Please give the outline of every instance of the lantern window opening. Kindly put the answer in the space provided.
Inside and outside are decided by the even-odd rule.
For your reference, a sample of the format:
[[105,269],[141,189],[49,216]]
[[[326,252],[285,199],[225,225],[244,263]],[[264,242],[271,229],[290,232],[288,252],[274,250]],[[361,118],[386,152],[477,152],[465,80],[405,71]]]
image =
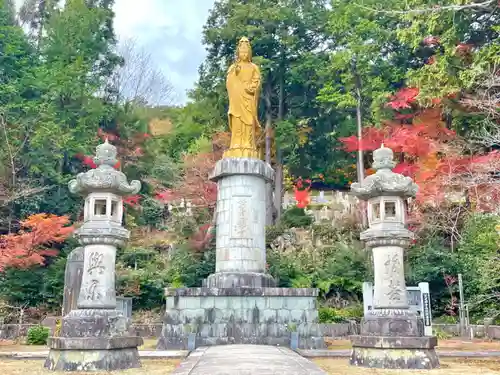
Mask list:
[[84,206],[84,221],[88,221],[92,215],[91,214],[92,201],[90,197],[88,197],[85,199]]
[[384,201],[384,220],[395,220],[397,219],[397,215],[396,202],[394,201]]
[[94,215],[97,216],[106,216],[107,212],[107,200],[105,199],[95,199],[94,202]]
[[381,202],[377,202],[372,204],[372,221],[380,221],[381,219]]
[[118,202],[115,200],[111,200],[111,211],[110,216],[115,219],[118,217]]

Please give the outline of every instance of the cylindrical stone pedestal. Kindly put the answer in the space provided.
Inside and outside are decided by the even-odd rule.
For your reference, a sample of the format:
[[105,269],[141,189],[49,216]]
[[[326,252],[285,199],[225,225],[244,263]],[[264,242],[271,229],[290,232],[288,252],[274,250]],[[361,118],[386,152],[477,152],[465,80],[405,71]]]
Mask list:
[[84,266],[82,278],[82,286],[78,301],[78,309],[116,309],[115,271],[116,248],[114,245],[100,244],[94,244],[92,245],[86,245],[84,249]]
[[393,227],[392,231],[368,230],[362,233],[361,237],[373,251],[374,271],[374,309],[361,322],[360,335],[351,336],[352,350],[350,364],[358,366],[376,368],[415,369],[430,369],[439,367],[439,361],[434,348],[437,344],[436,337],[425,337],[423,320],[409,309],[404,272],[404,250],[408,245],[412,235],[408,230],[400,228],[396,231]]
[[265,227],[266,219],[266,183],[273,181],[274,171],[270,166],[261,160],[245,158],[224,158],[217,163],[211,179],[218,184],[217,208],[216,263],[216,272],[208,277],[205,283],[207,287],[227,288],[236,287],[267,287],[275,285],[274,280],[265,273],[266,267]]
[[374,296],[373,303],[374,309],[409,309],[407,298],[406,285],[405,287],[403,248],[398,246],[383,246],[374,248],[373,249],[374,273]]

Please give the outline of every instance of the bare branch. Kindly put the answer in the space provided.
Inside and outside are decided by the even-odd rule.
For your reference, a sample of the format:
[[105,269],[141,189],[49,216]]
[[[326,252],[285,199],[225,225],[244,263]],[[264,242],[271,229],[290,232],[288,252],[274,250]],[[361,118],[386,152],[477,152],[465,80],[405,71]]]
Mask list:
[[371,11],[376,13],[395,14],[419,14],[430,13],[448,10],[455,11],[459,11],[464,9],[475,8],[486,8],[491,5],[495,3],[496,0],[490,0],[479,3],[474,3],[462,5],[458,5],[442,6],[437,5],[431,8],[415,9],[406,10],[402,11],[394,10],[383,10],[375,9],[358,4],[354,4],[363,9]]
[[131,39],[127,39],[121,43],[118,48],[118,53],[125,59],[125,64],[117,69],[111,79],[109,85],[116,90],[118,97],[118,101],[124,101],[130,103],[138,103],[148,105],[170,104],[173,102],[175,94],[173,87],[165,75],[155,64],[150,53],[143,48],[139,48],[135,40]]
[[56,187],[56,185],[51,185],[49,186],[38,187],[32,188],[28,188],[17,191],[12,195],[0,200],[0,207],[5,206],[21,198],[29,198],[29,197],[52,189]]
[[8,134],[7,127],[4,117],[1,113],[0,115],[0,125],[2,129],[4,135],[6,147],[9,159],[9,161],[11,165],[11,178],[12,178],[11,182],[12,186],[16,186],[16,176],[15,157],[10,143]]

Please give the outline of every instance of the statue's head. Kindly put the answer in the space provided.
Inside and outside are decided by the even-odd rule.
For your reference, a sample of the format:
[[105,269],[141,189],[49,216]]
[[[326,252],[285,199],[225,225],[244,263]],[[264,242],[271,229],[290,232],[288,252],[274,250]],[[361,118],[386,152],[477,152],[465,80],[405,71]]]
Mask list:
[[242,37],[239,42],[237,48],[237,60],[239,61],[248,62],[252,60],[252,51],[250,43],[248,38],[244,37]]

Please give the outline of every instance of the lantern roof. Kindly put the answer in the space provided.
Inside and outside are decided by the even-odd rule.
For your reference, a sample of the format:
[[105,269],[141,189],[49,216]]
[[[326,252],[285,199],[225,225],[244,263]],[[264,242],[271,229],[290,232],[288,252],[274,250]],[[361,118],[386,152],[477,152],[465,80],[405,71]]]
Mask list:
[[395,173],[391,170],[396,166],[393,151],[382,144],[381,147],[373,152],[373,163],[372,167],[377,172],[367,177],[360,183],[359,182],[351,184],[351,192],[360,199],[365,200],[380,196],[392,196],[408,198],[415,197],[419,187],[414,183],[412,179],[401,174]]
[[124,173],[115,169],[113,166],[117,163],[117,150],[115,146],[109,143],[107,138],[104,143],[96,147],[96,155],[93,160],[98,167],[77,175],[76,179],[71,180],[68,185],[70,192],[76,194],[87,195],[91,193],[103,192],[107,192],[122,196],[131,194],[135,194],[139,192],[141,187],[140,181],[134,180],[129,183]]

